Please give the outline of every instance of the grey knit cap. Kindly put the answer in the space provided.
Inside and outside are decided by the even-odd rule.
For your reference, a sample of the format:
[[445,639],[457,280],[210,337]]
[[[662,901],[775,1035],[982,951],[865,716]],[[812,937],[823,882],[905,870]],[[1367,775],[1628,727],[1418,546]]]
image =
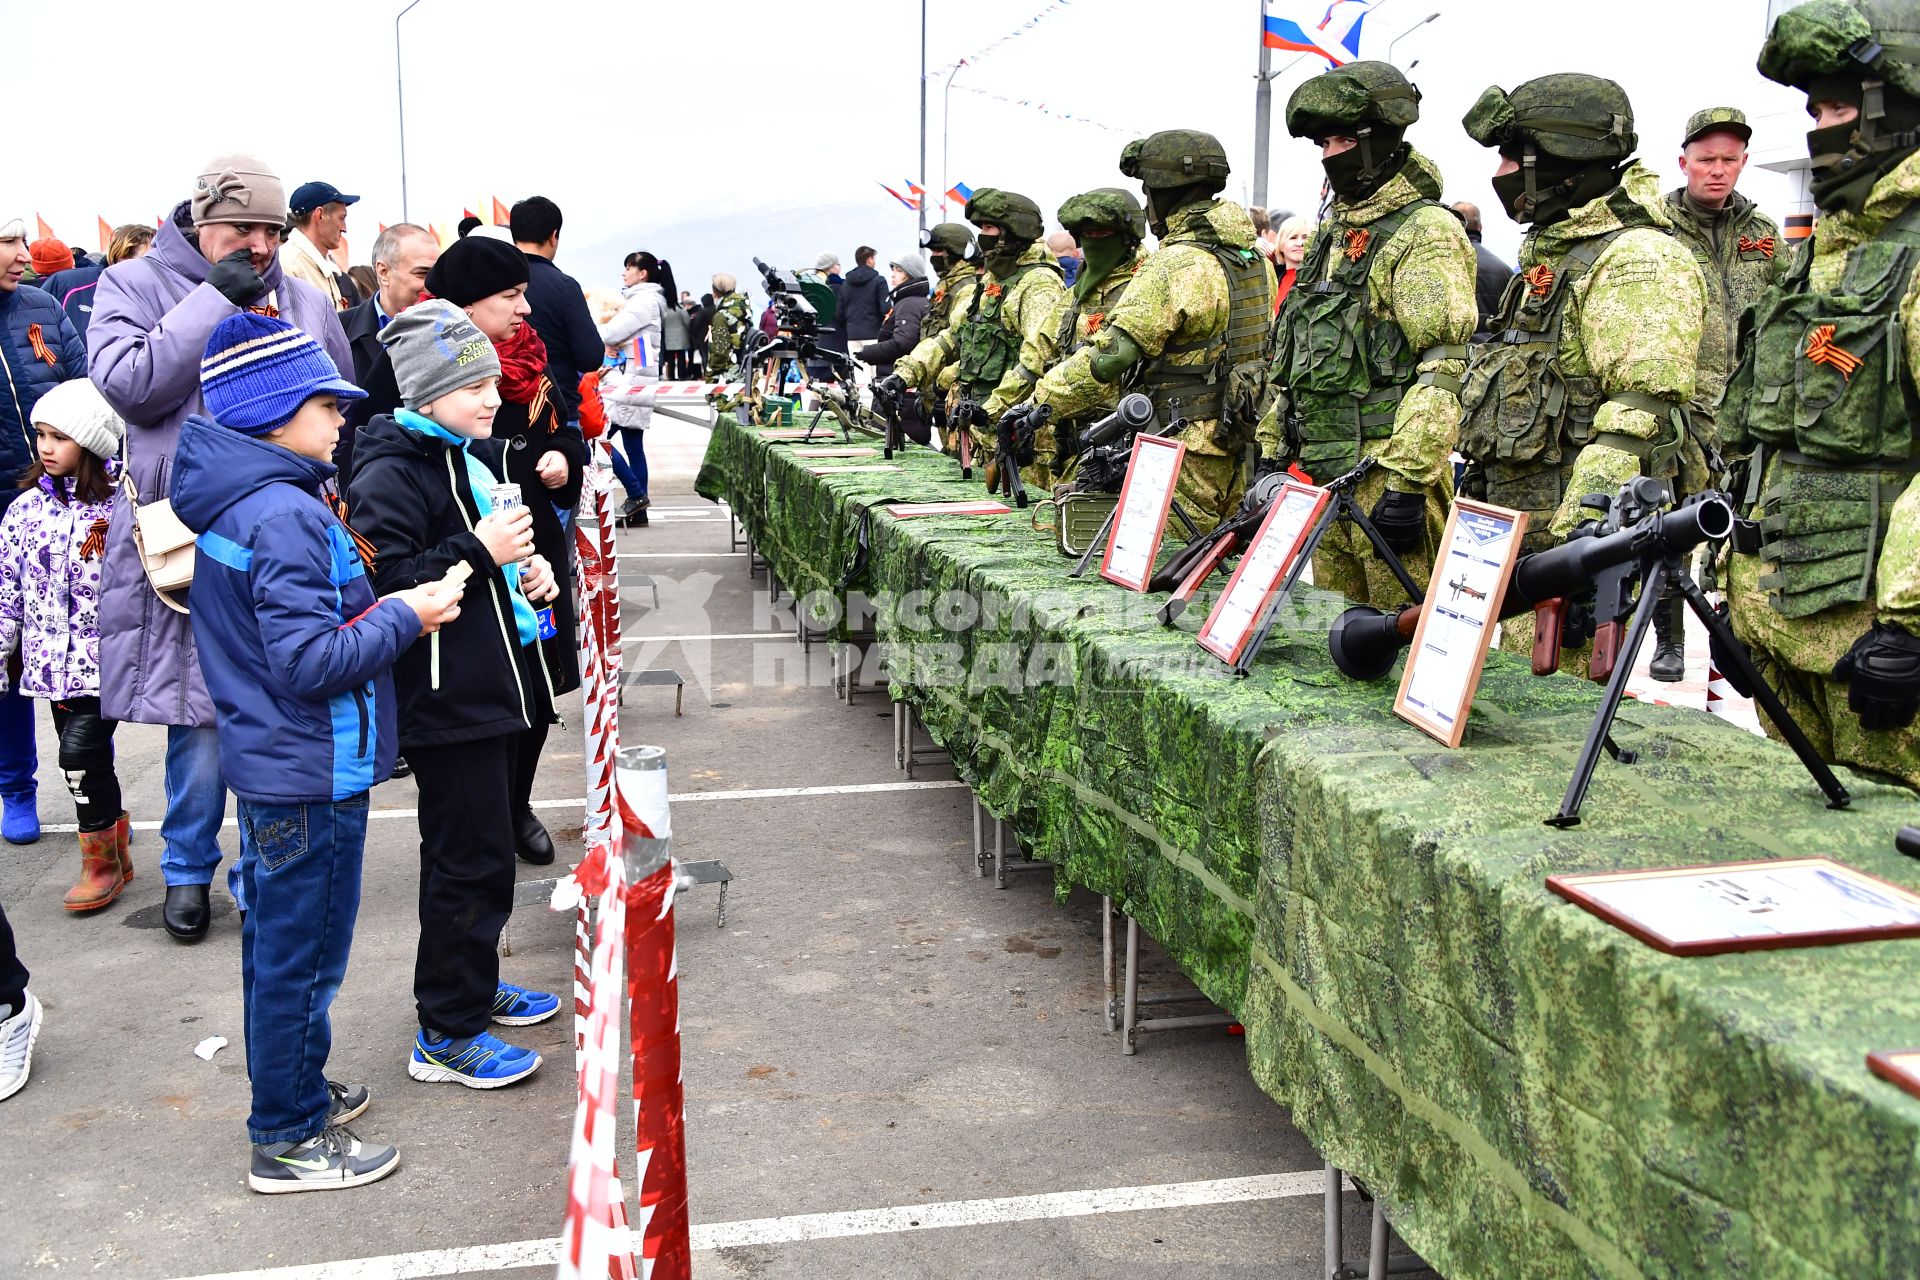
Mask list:
[[928,267],[925,259],[920,253],[910,251],[892,259],[888,264],[901,270],[912,279],[923,280],[928,277]]
[[403,403],[413,410],[447,393],[501,373],[500,362],[492,344],[460,308],[442,299],[431,299],[412,306],[393,318],[378,335],[389,355]]
[[256,158],[242,154],[215,157],[205,165],[195,182],[190,203],[194,226],[214,223],[284,225],[289,217],[288,198],[281,180]]

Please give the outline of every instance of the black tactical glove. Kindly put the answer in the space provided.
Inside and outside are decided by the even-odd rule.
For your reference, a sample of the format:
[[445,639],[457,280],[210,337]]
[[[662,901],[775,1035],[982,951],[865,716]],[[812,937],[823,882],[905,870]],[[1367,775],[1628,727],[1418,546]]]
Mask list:
[[1833,678],[1849,684],[1849,706],[1867,730],[1896,730],[1911,725],[1920,709],[1920,641],[1898,624],[1875,621],[1833,668]]
[[205,280],[236,306],[247,307],[258,301],[267,291],[266,285],[251,263],[250,251],[244,248],[236,250],[211,266]]
[[[1719,635],[1715,634],[1710,637],[1710,656],[1713,667],[1742,697],[1752,698],[1754,692]],[[1724,601],[1715,607],[1715,614],[1723,623],[1727,623],[1730,617],[1728,604]]]
[[1424,536],[1426,501],[1424,494],[1399,492],[1388,488],[1369,514],[1369,518],[1390,548],[1399,555],[1419,549]]
[[1267,476],[1285,471],[1285,467],[1282,461],[1277,457],[1260,456],[1257,461],[1253,474],[1253,480],[1257,482]]

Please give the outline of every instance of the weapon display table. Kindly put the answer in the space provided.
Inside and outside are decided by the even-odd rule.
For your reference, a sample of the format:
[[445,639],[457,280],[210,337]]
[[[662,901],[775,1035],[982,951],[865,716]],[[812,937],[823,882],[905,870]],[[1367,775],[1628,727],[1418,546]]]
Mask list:
[[1920,813],[1914,793],[1842,771],[1854,806],[1831,813],[1791,752],[1703,713],[1628,701],[1614,732],[1640,763],[1602,762],[1578,829],[1548,828],[1600,690],[1570,677],[1532,678],[1523,659],[1491,656],[1462,748],[1449,752],[1391,714],[1394,682],[1352,683],[1332,668],[1324,632],[1346,602],[1303,588],[1250,677],[1236,680],[1192,641],[1212,602],[1206,593],[1172,630],[1153,620],[1158,598],[1067,576],[1069,565],[1023,513],[894,520],[874,504],[978,497],[951,460],[918,448],[895,457],[899,471],[820,475],[750,427],[718,424],[696,489],[729,504],[794,597],[837,592],[866,523],[867,562],[851,588],[901,603],[877,618],[896,698],[911,701],[964,780],[1070,883],[1110,896],[1156,938],[1199,988],[1246,1025],[1249,1069],[1320,1151],[1382,1198],[1399,1233],[1446,1276],[1920,1277],[1920,1100],[1868,1074],[1867,1052],[1920,1046],[1920,939],[1682,959],[1660,953],[1547,891],[1547,874],[1826,854],[1874,875],[1920,889],[1920,865],[1895,853],[1894,830]]

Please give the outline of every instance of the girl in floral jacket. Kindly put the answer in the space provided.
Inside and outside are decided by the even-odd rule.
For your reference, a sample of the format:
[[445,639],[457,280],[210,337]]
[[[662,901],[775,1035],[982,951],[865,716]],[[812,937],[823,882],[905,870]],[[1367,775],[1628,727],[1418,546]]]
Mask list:
[[39,400],[32,413],[37,459],[21,483],[25,492],[8,506],[0,526],[0,655],[9,659],[20,648],[20,692],[49,701],[60,740],[59,761],[78,811],[81,873],[63,903],[69,911],[88,912],[111,904],[134,874],[128,856],[129,826],[113,766],[112,737],[116,722],[101,718],[98,601],[100,576],[124,424],[87,378],[60,383]]

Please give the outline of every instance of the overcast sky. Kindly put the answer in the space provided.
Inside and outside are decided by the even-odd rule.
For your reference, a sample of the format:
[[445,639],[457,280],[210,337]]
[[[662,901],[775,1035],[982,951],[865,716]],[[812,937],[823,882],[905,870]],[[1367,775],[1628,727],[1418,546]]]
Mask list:
[[[464,207],[542,192],[561,203],[567,220],[561,263],[590,284],[616,280],[618,244],[670,251],[689,285],[718,251],[701,243],[703,224],[747,218],[798,263],[783,226],[825,235],[810,212],[831,207],[847,226],[832,247],[850,262],[853,245],[911,246],[916,222],[875,184],[899,186],[918,169],[919,6],[908,0],[625,0],[421,0],[403,21],[409,208],[414,221],[454,222]],[[251,150],[294,185],[316,177],[363,196],[348,225],[354,260],[364,262],[378,224],[402,216],[393,39],[398,1],[165,9],[152,3],[84,2],[41,20],[60,39],[28,49],[17,21],[8,98],[38,124],[13,139],[5,213],[42,214],[60,235],[92,248],[96,218],[149,221],[185,195],[202,162],[221,151]],[[1222,138],[1235,170],[1227,194],[1242,200],[1251,181],[1259,5],[1253,0],[1076,0],[958,74],[951,97],[950,155],[942,170],[942,66],[987,45],[1044,8],[1048,0],[928,0],[928,188],[959,181],[1027,192],[1049,213],[1079,189],[1125,183],[1113,165],[1130,136],[1170,126],[1208,129]],[[1436,9],[1442,16],[1398,42],[1394,59],[1424,91],[1423,118],[1408,136],[1443,167],[1448,197],[1486,205],[1489,243],[1510,254],[1519,231],[1491,206],[1492,156],[1466,139],[1457,122],[1482,88],[1567,69],[1616,77],[1635,103],[1642,156],[1672,186],[1683,119],[1703,105],[1740,105],[1761,122],[1755,151],[1797,148],[1807,127],[1798,96],[1760,79],[1753,69],[1766,18],[1765,1],[1381,0],[1367,24],[1363,55],[1385,58],[1388,41]],[[1299,62],[1275,83],[1270,205],[1310,209],[1320,182],[1318,156],[1283,130],[1286,95],[1321,63]],[[1778,217],[1790,210],[1790,183],[1754,167],[1741,186]],[[1114,127],[1072,122],[962,91],[969,88],[1042,102]]]

